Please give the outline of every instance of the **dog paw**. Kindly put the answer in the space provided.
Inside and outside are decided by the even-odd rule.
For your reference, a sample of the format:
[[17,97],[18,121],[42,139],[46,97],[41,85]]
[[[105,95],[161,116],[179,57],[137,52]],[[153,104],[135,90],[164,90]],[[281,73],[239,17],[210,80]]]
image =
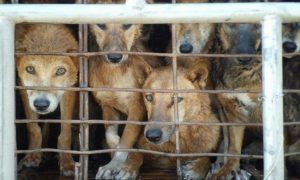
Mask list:
[[184,165],[182,167],[182,178],[185,180],[193,180],[202,179],[202,177],[200,173],[196,172],[194,167],[193,164],[189,164],[191,163]]
[[60,171],[63,176],[74,176],[75,172],[75,164],[73,160],[69,161],[65,161],[60,163]]
[[102,167],[99,167],[96,177],[96,179],[136,179],[137,175],[137,170],[133,168],[130,164],[125,163],[116,161],[111,161],[110,163]]
[[250,179],[252,176],[252,174],[245,170],[241,169],[240,170],[232,171],[232,173],[233,179],[238,180],[250,180]]
[[213,165],[212,163],[211,170],[210,168],[209,172],[206,177],[206,180],[211,180],[209,179],[218,180],[229,180],[227,179],[234,180],[250,180],[252,175],[247,171],[243,169],[239,169],[231,171],[232,172],[227,174],[223,173],[221,173],[218,171],[222,168],[223,164],[224,163],[214,163]]
[[20,163],[21,163],[21,166],[25,165],[23,166],[27,167],[33,167],[35,168],[39,166],[41,162],[41,153],[32,153],[28,154],[22,159]]

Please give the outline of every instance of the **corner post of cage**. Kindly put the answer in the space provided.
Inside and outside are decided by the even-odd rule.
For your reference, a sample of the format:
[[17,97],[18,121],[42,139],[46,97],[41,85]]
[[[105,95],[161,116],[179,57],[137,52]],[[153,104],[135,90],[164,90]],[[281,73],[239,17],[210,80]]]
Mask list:
[[264,176],[266,180],[277,179],[284,179],[284,146],[283,123],[283,104],[282,61],[282,22],[279,16],[272,15],[268,15],[264,17],[262,25],[262,71],[263,115],[264,151]]
[[15,121],[15,72],[14,47],[14,40],[15,28],[14,24],[15,23],[4,17],[0,17],[0,81],[0,117],[1,115],[0,124],[0,179],[7,180],[16,179],[16,157],[15,152],[16,148]]

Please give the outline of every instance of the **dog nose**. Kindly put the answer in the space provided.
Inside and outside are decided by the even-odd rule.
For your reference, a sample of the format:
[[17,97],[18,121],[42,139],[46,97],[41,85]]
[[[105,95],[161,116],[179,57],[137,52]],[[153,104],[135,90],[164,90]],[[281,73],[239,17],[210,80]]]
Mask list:
[[147,130],[146,134],[146,138],[150,141],[153,142],[157,142],[161,140],[162,132],[160,129],[156,128],[152,129]]
[[247,63],[251,62],[253,58],[249,57],[240,57],[236,59],[239,59],[237,60],[243,63]]
[[107,57],[110,61],[110,62],[115,63],[119,63],[121,60],[123,56],[122,54],[108,54]]
[[34,101],[34,105],[36,109],[40,111],[44,111],[45,110],[49,107],[50,103],[47,99],[37,99]]
[[297,45],[293,42],[284,42],[283,44],[283,48],[286,52],[290,53],[294,52],[297,48]]
[[193,46],[192,45],[188,43],[183,43],[185,44],[181,44],[179,48],[181,53],[191,53],[193,49]]

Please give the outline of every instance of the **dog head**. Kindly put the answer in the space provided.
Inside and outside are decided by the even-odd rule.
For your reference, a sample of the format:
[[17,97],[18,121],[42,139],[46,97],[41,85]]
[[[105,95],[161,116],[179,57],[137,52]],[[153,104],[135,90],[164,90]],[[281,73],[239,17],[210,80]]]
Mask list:
[[[39,56],[28,55],[17,58],[17,68],[19,77],[22,85],[27,86],[32,86],[55,87],[69,87],[74,85],[77,81],[77,75],[78,71],[77,68],[70,57],[64,56]],[[39,114],[47,114],[52,112],[56,110],[58,105],[63,97],[64,91],[58,90],[49,90],[45,91],[31,90],[26,90],[30,107],[33,111]]]
[[[254,24],[222,24],[220,28],[220,32],[219,32],[221,44],[223,51],[227,53],[234,54],[255,54],[260,52],[261,50],[261,29],[260,25]],[[231,63],[234,63],[238,65],[248,65],[257,60],[256,58],[246,57],[239,57],[233,59],[235,60]]]
[[[213,35],[215,31],[215,26],[214,24],[202,23],[196,23],[194,24],[176,24],[176,46],[177,52],[185,54],[192,53],[196,54],[197,53],[202,53],[207,51],[209,46],[212,43],[208,43],[212,40]],[[196,0],[186,1],[180,0],[176,2],[179,3],[201,3],[208,2],[208,0]]]
[[[101,51],[130,51],[136,40],[140,37],[141,33],[141,25],[133,24],[93,24],[95,25],[91,25],[91,29],[96,39],[98,46]],[[108,63],[115,64],[119,64],[127,60],[128,59],[128,55],[124,55],[116,53],[113,53],[105,55],[105,59]]]
[[[195,102],[197,95],[192,93],[178,93],[177,99],[176,103],[175,101],[174,94],[170,93],[143,93],[144,101],[147,111],[148,121],[159,122],[175,122],[174,111],[174,104],[177,103],[178,105],[178,121],[185,121],[186,117],[192,114],[197,112],[200,105]],[[173,89],[173,82],[172,69],[169,67],[163,67],[165,68],[156,69],[151,73],[145,82],[143,89]],[[175,130],[175,125],[150,124],[145,126],[144,135],[149,142],[156,144],[161,144],[169,141]],[[197,85],[197,81],[204,81],[201,79],[207,75],[201,74],[207,71],[200,71],[196,72],[192,71],[187,72],[187,71],[183,69],[178,69],[178,78],[177,80],[179,89],[198,89]]]
[[177,48],[177,52],[184,53],[184,54],[191,53],[200,53],[204,52],[208,50],[208,47],[212,38],[214,30],[214,25],[212,24],[200,23],[202,24],[180,24],[176,25],[176,35],[177,39],[176,44]]
[[[292,23],[290,24],[284,24],[283,27],[282,32],[283,30],[283,38],[282,40],[283,44],[283,49],[284,53],[293,53],[300,52],[300,23]],[[287,58],[292,58],[292,56],[284,56]]]
[[[50,55],[22,55],[16,57],[16,62],[19,79],[21,85],[26,86],[60,87],[68,87],[73,85],[77,82],[78,66],[78,61],[75,57]],[[16,36],[17,40],[16,49],[19,52],[77,52],[78,48],[78,44],[75,39],[71,31],[65,25],[45,24],[37,24],[24,27],[22,25],[18,26]],[[46,114],[54,111],[57,107],[63,97],[64,91],[46,90],[48,91],[29,90],[25,90],[27,94],[29,105],[32,110],[40,114]]]
[[[140,38],[142,29],[142,25],[134,24],[90,24],[90,29],[96,40],[98,47],[100,51],[130,51],[138,38]],[[117,65],[120,64],[128,59],[128,55],[116,53],[111,53],[106,55],[105,56],[104,60],[108,63]],[[126,0],[88,0],[90,1],[87,3],[106,4],[124,4]]]

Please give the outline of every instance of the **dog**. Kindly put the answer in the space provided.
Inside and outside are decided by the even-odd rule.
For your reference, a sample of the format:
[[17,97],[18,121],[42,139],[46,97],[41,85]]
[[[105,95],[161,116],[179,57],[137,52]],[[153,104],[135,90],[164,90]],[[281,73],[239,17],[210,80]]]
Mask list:
[[[152,68],[156,67],[158,62],[148,57],[133,55],[114,53],[110,53],[103,56],[93,57],[90,62],[89,83],[91,87],[103,87],[126,88],[141,88],[147,75],[151,72]],[[89,26],[96,42],[98,50],[103,51],[143,51],[144,47],[140,41],[142,25],[134,24],[93,24]],[[146,110],[143,103],[142,94],[138,92],[92,92],[96,100],[101,107],[103,112],[103,119],[108,120],[120,120],[121,114],[125,114],[128,120],[141,121],[145,119]],[[140,125],[127,124],[120,138],[118,134],[118,125],[111,125],[105,124],[105,131],[106,141],[109,148],[131,148],[136,142],[140,133],[141,129]],[[123,152],[117,152],[114,155],[110,163],[103,167],[99,168],[99,172],[113,171],[113,169],[118,168],[118,164],[122,163],[127,157],[127,153]],[[98,1],[101,3],[122,3],[125,1]]]
[[[247,57],[237,57],[239,58],[222,59],[215,62],[213,71],[214,75],[214,83],[215,89],[254,90],[261,90],[261,62],[259,58]],[[222,24],[219,28],[219,37],[223,53],[238,54],[255,54],[261,52],[261,27],[255,24]],[[219,112],[223,112],[222,121],[229,122],[261,122],[261,103],[259,100],[259,94],[249,93],[238,94],[226,93],[221,93],[216,96],[220,105]],[[240,154],[242,146],[244,135],[245,126],[233,126],[229,128],[229,146],[228,153],[235,154]],[[240,158],[236,157],[229,157],[224,166],[213,174],[212,179],[216,179],[218,177],[225,177],[231,173],[231,171],[238,170]]]
[[[74,86],[77,82],[78,70],[78,63],[76,58],[67,56],[41,55],[21,55],[16,57],[16,63],[19,80],[18,84],[22,86],[66,87]],[[79,50],[77,42],[69,29],[65,25],[43,24],[38,24],[34,25],[18,25],[16,29],[16,50],[22,52],[71,52]],[[40,115],[48,114],[56,110],[60,105],[61,119],[66,120],[72,120],[76,96],[75,92],[58,90],[49,90],[45,91],[33,90],[20,90],[20,92],[27,119],[38,119]],[[38,123],[26,123],[27,127],[29,140],[29,149],[40,149],[42,144],[42,138],[41,129]],[[71,145],[71,124],[67,123],[62,123],[57,145],[59,149],[69,150]],[[74,162],[71,154],[65,153],[59,153],[60,170],[62,174],[68,176],[74,175]],[[19,165],[29,167],[38,167],[41,161],[42,153],[36,152],[28,154],[21,161]]]
[[[217,148],[220,137],[220,126],[200,126],[194,125],[192,126],[184,125],[179,126],[180,142],[180,148],[182,153],[199,153],[212,152]],[[179,111],[178,122],[219,122],[216,116],[211,110],[209,94],[201,93],[196,94],[192,93],[179,93],[177,101]],[[118,164],[118,168],[114,169],[114,171],[97,173],[97,177],[107,179],[135,179],[144,160],[149,164],[155,167],[164,168],[172,168],[176,167],[176,158],[171,158],[154,155],[137,153],[130,153],[128,158],[125,162]],[[173,153],[176,151],[175,146],[176,142],[175,133],[175,125],[149,124],[144,127],[144,132],[140,137],[137,147],[141,149],[145,149]],[[144,93],[143,95],[149,122],[174,122],[174,97],[172,93]],[[204,178],[211,164],[209,157],[198,157],[196,158],[182,158],[183,162],[183,175],[184,179],[197,179]],[[172,68],[168,66],[153,70],[146,80],[143,89],[173,89],[173,83]],[[208,75],[202,75],[208,71],[191,71],[181,68],[178,71],[178,89],[200,89],[198,81],[203,81],[201,78]]]
[[[283,40],[282,38],[283,43],[282,45],[283,49],[283,53],[293,53],[300,52],[300,23],[290,23],[288,24],[283,24],[282,33],[283,31]],[[294,56],[287,56],[287,55],[283,58],[289,59],[293,57]]]
[[[191,24],[187,23],[175,24],[176,44],[176,52],[182,54],[194,54],[209,53],[216,52],[216,49],[214,48],[216,37],[216,25],[211,23],[197,23]],[[180,56],[180,54],[177,58],[178,66],[186,68],[190,68],[196,65],[206,66],[204,67],[209,71],[211,71],[211,61],[209,58],[190,56]],[[208,3],[208,0],[180,0],[175,3]],[[206,89],[212,89],[212,85],[210,76],[205,84]],[[171,58],[167,58],[167,64],[171,64],[172,62]],[[171,43],[167,50],[171,52],[172,47]],[[199,64],[199,62],[200,61],[203,63]]]
[[[300,89],[300,82],[299,78],[300,74],[300,55],[285,55],[283,59],[283,83],[284,89]],[[300,23],[292,23],[290,24],[283,24],[283,49],[284,53],[300,53]],[[297,93],[288,93],[284,95],[284,122],[295,122],[299,121],[300,113],[300,95]],[[285,134],[287,137],[286,139],[288,140],[287,145],[288,147],[287,152],[291,153],[300,151],[300,126],[295,125],[285,126]],[[288,170],[288,176],[293,175],[294,172],[299,177],[299,169],[294,167],[299,167],[300,161],[299,156],[288,156],[286,163]]]

